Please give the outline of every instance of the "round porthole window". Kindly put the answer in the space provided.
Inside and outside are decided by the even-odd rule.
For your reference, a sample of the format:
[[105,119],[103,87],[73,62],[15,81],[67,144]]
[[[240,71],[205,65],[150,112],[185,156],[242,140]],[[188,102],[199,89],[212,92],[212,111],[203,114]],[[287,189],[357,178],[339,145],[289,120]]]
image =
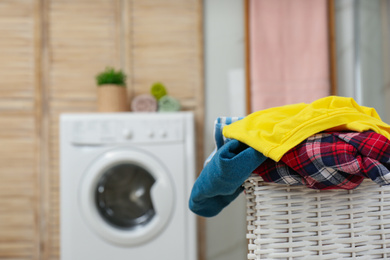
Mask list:
[[106,170],[100,179],[97,185],[95,194],[96,206],[100,214],[107,222],[115,227],[127,229],[135,228],[146,224],[155,216],[155,212],[151,198],[150,193],[151,188],[155,181],[154,177],[145,169],[135,164],[124,163],[112,167]]
[[129,246],[142,244],[149,241],[158,235],[168,225],[175,203],[173,182],[170,175],[162,163],[156,158],[139,150],[129,148],[125,150],[120,149],[109,151],[96,158],[85,173],[79,187],[80,209],[88,226],[102,238],[117,245]]

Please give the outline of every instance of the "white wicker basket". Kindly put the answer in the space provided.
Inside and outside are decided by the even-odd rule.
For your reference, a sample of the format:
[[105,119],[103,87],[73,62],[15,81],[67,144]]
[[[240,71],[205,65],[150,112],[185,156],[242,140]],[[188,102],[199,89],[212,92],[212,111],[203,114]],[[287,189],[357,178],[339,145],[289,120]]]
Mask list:
[[380,187],[372,181],[365,181],[356,189],[351,191],[341,190],[319,191],[300,186],[291,186],[266,183],[262,181],[261,177],[252,176],[245,183],[247,204],[248,242],[248,259],[307,259],[311,260],[318,259],[390,259],[390,187]]

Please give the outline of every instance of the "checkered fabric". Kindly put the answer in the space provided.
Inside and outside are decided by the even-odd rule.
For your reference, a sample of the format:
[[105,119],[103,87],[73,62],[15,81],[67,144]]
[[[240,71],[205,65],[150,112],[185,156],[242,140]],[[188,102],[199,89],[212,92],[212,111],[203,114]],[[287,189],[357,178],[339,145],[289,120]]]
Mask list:
[[360,133],[356,132],[326,132],[313,135],[300,144],[289,151],[283,156],[279,162],[268,159],[253,172],[260,175],[265,182],[270,182],[294,185],[305,185],[310,188],[317,189],[353,189],[360,185],[364,178],[370,178],[380,185],[388,185],[390,182],[390,141],[380,134],[370,131]]

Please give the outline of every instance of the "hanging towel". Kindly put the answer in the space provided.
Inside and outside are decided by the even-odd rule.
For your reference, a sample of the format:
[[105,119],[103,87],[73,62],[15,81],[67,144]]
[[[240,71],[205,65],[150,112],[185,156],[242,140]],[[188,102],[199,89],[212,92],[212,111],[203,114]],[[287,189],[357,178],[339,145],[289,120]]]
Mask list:
[[286,153],[279,162],[268,159],[253,172],[260,175],[265,182],[270,182],[294,185],[305,185],[310,188],[317,189],[353,189],[359,186],[365,178],[369,178],[380,185],[388,185],[390,182],[390,143],[388,139],[380,134],[370,131],[360,133],[354,132],[333,132],[316,134],[310,137]]
[[314,134],[327,130],[338,131],[342,131],[346,130],[351,131],[360,132],[372,130],[390,139],[390,126],[382,121],[374,108],[359,106],[352,98],[348,98],[335,96],[331,96],[314,101],[310,104],[301,103],[297,104],[271,108],[253,113],[243,119],[223,128],[223,135],[228,138],[238,140],[254,148],[266,156],[278,162],[286,152]]

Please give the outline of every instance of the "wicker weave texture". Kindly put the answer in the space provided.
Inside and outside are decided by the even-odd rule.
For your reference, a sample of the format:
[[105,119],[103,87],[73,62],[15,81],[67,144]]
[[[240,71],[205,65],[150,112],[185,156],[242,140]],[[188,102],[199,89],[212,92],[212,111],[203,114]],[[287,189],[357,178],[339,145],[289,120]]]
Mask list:
[[245,184],[247,204],[248,244],[248,259],[311,259],[390,259],[390,187],[381,187],[371,181],[365,181],[356,189],[352,191],[341,190],[319,191],[300,186],[292,186],[264,183],[260,177],[250,177]]

